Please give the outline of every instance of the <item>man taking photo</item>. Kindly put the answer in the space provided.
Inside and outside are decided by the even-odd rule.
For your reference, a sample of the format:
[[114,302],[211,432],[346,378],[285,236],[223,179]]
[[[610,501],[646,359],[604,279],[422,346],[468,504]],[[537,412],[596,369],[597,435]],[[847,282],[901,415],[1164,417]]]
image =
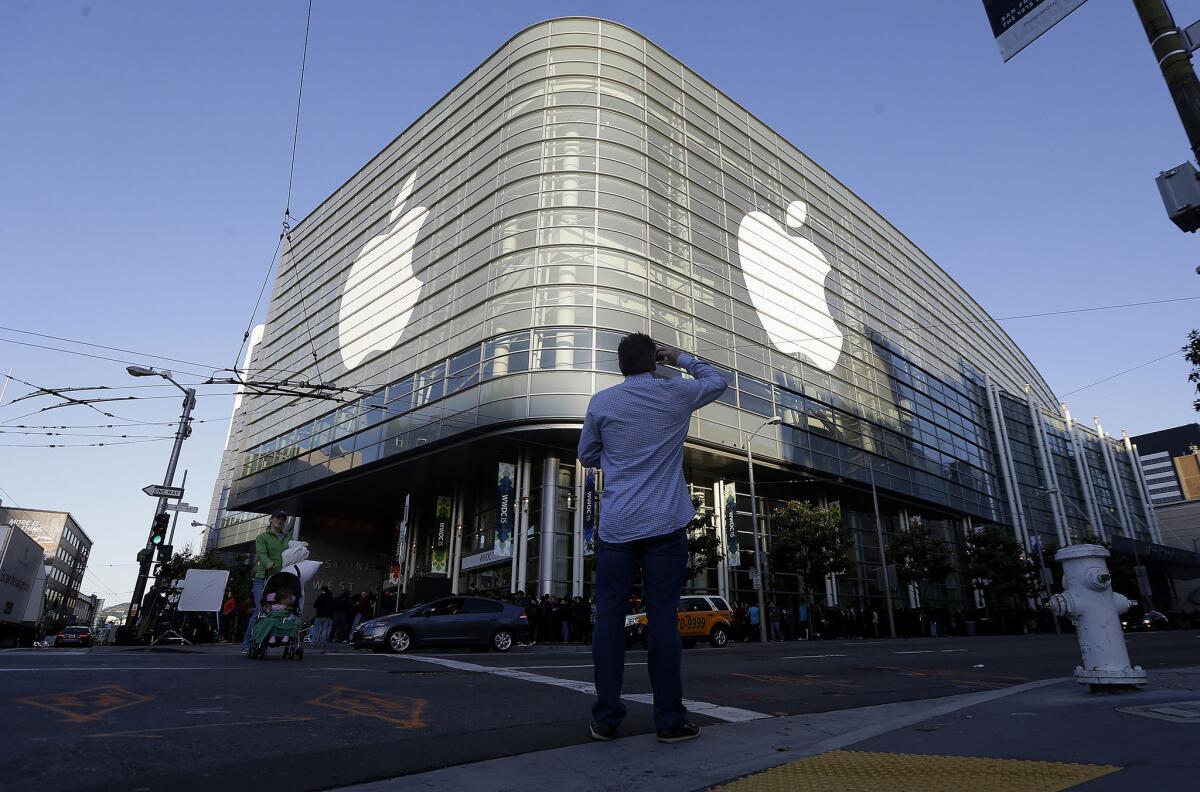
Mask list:
[[[625,337],[618,346],[618,363],[626,380],[591,397],[578,448],[578,458],[585,467],[600,467],[604,476],[597,547],[596,620],[593,638],[593,658],[597,700],[592,709],[591,737],[605,742],[614,739],[627,709],[621,700],[625,650],[624,618],[636,571],[641,566],[648,625],[648,667],[654,696],[654,717],[658,741],[672,743],[699,737],[701,727],[686,719],[681,680],[682,643],[676,625],[676,612],[684,584],[688,553],[686,527],[696,513],[683,477],[683,448],[692,412],[718,398],[728,385],[717,369],[676,348],[658,345],[646,334],[635,333]],[[693,378],[655,378],[657,361],[684,368]]]

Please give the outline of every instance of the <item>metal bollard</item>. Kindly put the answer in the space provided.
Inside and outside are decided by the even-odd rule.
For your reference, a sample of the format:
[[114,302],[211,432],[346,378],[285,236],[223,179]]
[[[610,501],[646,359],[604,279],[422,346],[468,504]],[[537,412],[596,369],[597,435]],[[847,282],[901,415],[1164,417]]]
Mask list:
[[1083,662],[1073,673],[1079,683],[1090,685],[1092,692],[1131,689],[1146,684],[1146,673],[1140,666],[1131,667],[1120,618],[1136,602],[1112,591],[1110,574],[1105,561],[1111,554],[1099,545],[1081,544],[1064,548],[1056,553],[1055,559],[1063,565],[1063,593],[1052,596],[1050,606],[1055,615],[1070,618],[1076,629]]

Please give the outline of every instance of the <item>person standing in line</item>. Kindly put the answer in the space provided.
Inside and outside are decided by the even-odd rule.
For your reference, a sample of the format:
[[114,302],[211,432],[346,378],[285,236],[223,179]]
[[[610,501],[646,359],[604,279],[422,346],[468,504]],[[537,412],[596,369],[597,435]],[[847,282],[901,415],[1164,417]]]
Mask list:
[[333,618],[335,607],[334,599],[328,586],[323,586],[320,593],[314,602],[313,642],[319,644],[326,644],[330,639]]
[[782,635],[782,622],[780,609],[772,599],[768,606],[768,619],[769,636],[771,641],[779,642],[783,640]]
[[760,612],[757,604],[752,604],[747,610],[747,615],[749,624],[749,628],[746,640],[759,640],[760,634],[759,630],[760,618]]
[[238,603],[231,590],[227,588],[225,592],[225,597],[220,614],[220,622],[218,632],[221,640],[230,641],[234,640],[236,625]]
[[347,612],[350,606],[350,595],[347,589],[341,588],[338,595],[333,602],[332,629],[332,641],[337,642],[345,641],[348,637],[347,628]]
[[250,617],[243,637],[242,654],[248,654],[253,640],[253,628],[255,624],[267,577],[282,569],[282,552],[288,547],[289,537],[285,530],[285,526],[288,516],[284,510],[276,510],[270,517],[268,530],[262,532],[255,538],[256,562],[252,588]]
[[[624,381],[591,397],[578,445],[578,460],[586,467],[602,469],[604,480],[596,554],[597,619],[593,638],[593,661],[597,699],[592,709],[591,737],[611,742],[627,710],[621,699],[625,652],[624,619],[636,569],[641,566],[648,627],[648,667],[653,691],[655,723],[658,741],[672,743],[699,737],[701,727],[689,720],[682,699],[682,644],[676,625],[676,612],[685,581],[688,554],[686,528],[696,513],[683,477],[683,446],[693,412],[717,399],[728,386],[718,369],[676,348],[659,346],[644,333],[627,335],[618,346],[618,362]],[[658,361],[684,368],[692,378],[654,376]]]
[[349,631],[353,633],[360,623],[370,618],[372,604],[370,594],[364,590],[357,601],[355,607],[353,621]]

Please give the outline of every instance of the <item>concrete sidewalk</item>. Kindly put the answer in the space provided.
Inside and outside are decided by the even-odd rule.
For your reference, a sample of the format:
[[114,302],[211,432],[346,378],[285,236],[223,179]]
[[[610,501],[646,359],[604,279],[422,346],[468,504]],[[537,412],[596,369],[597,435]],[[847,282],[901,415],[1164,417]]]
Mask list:
[[734,790],[952,790],[1036,792],[1071,788],[1110,790],[1141,788],[1193,789],[1200,772],[1200,667],[1154,673],[1146,690],[1124,694],[1092,694],[1071,679],[1059,678],[960,696],[706,727],[699,741],[663,746],[648,735],[631,736],[609,744],[590,743],[454,767],[346,788],[355,792],[388,792],[401,789],[446,790],[619,790],[649,786],[657,792],[686,792],[725,785]]

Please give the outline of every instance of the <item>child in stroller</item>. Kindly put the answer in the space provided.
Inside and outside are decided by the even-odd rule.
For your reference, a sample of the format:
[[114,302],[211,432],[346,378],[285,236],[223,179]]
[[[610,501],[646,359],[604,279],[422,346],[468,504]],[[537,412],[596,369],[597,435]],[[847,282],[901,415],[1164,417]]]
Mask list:
[[262,601],[258,604],[259,616],[253,627],[253,645],[249,655],[251,659],[263,659],[269,647],[282,646],[284,659],[303,660],[303,644],[301,640],[301,600],[302,586],[298,575],[292,571],[282,571],[271,576],[265,583]]

